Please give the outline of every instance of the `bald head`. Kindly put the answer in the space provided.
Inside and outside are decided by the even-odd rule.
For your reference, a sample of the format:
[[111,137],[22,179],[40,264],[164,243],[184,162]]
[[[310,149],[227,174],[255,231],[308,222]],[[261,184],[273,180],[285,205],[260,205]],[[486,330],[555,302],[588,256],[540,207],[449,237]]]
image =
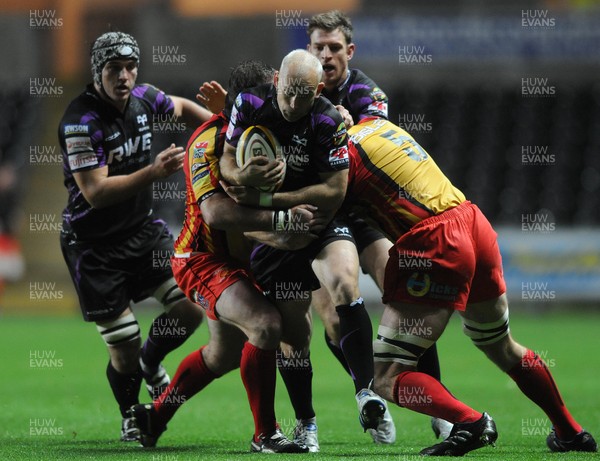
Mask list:
[[315,99],[319,96],[323,86],[321,80],[323,71],[322,66],[318,59],[306,50],[299,49],[293,51],[286,55],[282,61],[280,69],[275,81],[277,88],[277,101],[280,109],[285,119],[289,121],[295,121],[307,114],[311,109]]
[[321,80],[323,70],[321,64],[317,58],[307,51],[302,49],[297,49],[286,55],[282,61],[280,69],[280,75],[284,75],[292,79],[301,79],[316,86]]

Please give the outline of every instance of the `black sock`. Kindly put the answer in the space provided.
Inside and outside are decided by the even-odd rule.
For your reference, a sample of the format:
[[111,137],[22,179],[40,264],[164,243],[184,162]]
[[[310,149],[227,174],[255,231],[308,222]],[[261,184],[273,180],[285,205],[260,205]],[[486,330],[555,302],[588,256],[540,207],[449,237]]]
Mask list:
[[356,392],[364,388],[368,387],[374,376],[373,345],[373,336],[372,325],[368,314],[365,309],[363,300],[360,298],[352,304],[340,305],[335,307],[340,319],[340,331],[341,335],[340,346],[343,352],[350,370],[355,386]]
[[185,342],[192,332],[184,326],[179,326],[179,319],[170,318],[164,313],[157,317],[153,321],[147,338],[142,347],[141,356],[144,362],[148,367],[155,368],[162,362],[166,355],[177,348]]
[[297,419],[306,419],[315,417],[315,413],[312,404],[312,381],[313,371],[310,356],[306,358],[293,358],[285,357],[280,349],[277,350],[277,366],[285,384]]
[[417,370],[421,372],[425,373],[433,377],[439,381],[441,381],[441,377],[439,361],[436,344],[435,343],[430,347],[428,348],[418,361]]
[[325,330],[325,340],[328,347],[337,360],[338,360],[348,374],[351,375],[351,373],[344,355],[342,349],[338,346],[333,343]]
[[114,396],[119,406],[122,417],[127,417],[127,410],[129,410],[131,406],[139,403],[139,394],[142,377],[140,372],[138,371],[132,374],[123,374],[114,369],[110,360],[106,372],[108,380]]

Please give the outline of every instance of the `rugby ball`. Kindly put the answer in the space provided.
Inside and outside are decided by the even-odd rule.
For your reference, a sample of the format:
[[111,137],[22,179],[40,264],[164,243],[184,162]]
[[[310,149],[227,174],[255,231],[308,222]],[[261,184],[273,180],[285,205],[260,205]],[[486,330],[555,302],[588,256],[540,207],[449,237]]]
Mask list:
[[[238,142],[236,150],[236,162],[238,167],[242,168],[250,157],[264,156],[271,160],[279,158],[285,159],[282,154],[281,146],[274,134],[267,128],[260,125],[256,125],[248,128],[243,132]],[[277,189],[268,185],[263,187],[256,187],[263,192],[273,192]]]

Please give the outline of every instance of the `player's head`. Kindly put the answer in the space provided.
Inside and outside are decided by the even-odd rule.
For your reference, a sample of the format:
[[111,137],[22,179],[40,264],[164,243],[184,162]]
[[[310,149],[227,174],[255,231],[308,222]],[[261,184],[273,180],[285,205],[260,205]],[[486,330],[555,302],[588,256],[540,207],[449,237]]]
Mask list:
[[309,38],[308,50],[319,59],[323,67],[323,81],[327,89],[331,90],[344,83],[348,73],[348,63],[352,58],[356,47],[352,42],[353,28],[349,17],[339,11],[335,10],[313,16],[310,20],[307,31]]
[[131,35],[121,32],[107,32],[96,39],[91,50],[91,65],[94,84],[103,94],[113,101],[117,102],[127,100],[136,80],[140,54],[139,46],[136,41]]
[[275,70],[261,61],[253,60],[246,60],[237,65],[231,72],[228,83],[228,92],[226,102],[226,107],[232,107],[236,96],[241,92],[246,89],[263,84],[272,82],[274,76]]
[[279,72],[275,74],[274,81],[277,91],[277,102],[284,118],[288,121],[293,122],[298,120],[309,113],[316,99],[321,93],[323,86],[321,81],[323,70],[319,60],[307,51],[299,49],[291,52],[283,58]]

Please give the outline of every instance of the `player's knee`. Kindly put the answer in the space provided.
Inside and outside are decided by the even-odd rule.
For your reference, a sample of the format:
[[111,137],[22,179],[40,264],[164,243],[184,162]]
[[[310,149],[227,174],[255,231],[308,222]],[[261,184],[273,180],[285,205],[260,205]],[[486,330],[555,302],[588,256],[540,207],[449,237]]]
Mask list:
[[278,312],[273,309],[254,316],[252,324],[249,326],[247,334],[249,341],[257,346],[270,349],[277,347],[281,339],[282,331],[281,317]]
[[335,305],[351,304],[359,295],[357,275],[352,272],[353,271],[341,269],[339,273],[331,280],[331,287],[329,287],[332,299]]
[[279,342],[281,338],[281,326],[278,324],[262,324],[259,328],[255,329],[253,335],[254,339],[253,343],[257,345],[262,344],[264,348],[269,349],[275,348]]
[[417,366],[419,359],[430,346],[434,344],[432,340],[408,333],[400,329],[396,329],[381,325],[378,329],[377,339],[373,343],[375,368],[378,370],[380,375],[389,367],[384,366],[385,363],[394,364],[395,368],[401,367],[408,369],[413,369]]

